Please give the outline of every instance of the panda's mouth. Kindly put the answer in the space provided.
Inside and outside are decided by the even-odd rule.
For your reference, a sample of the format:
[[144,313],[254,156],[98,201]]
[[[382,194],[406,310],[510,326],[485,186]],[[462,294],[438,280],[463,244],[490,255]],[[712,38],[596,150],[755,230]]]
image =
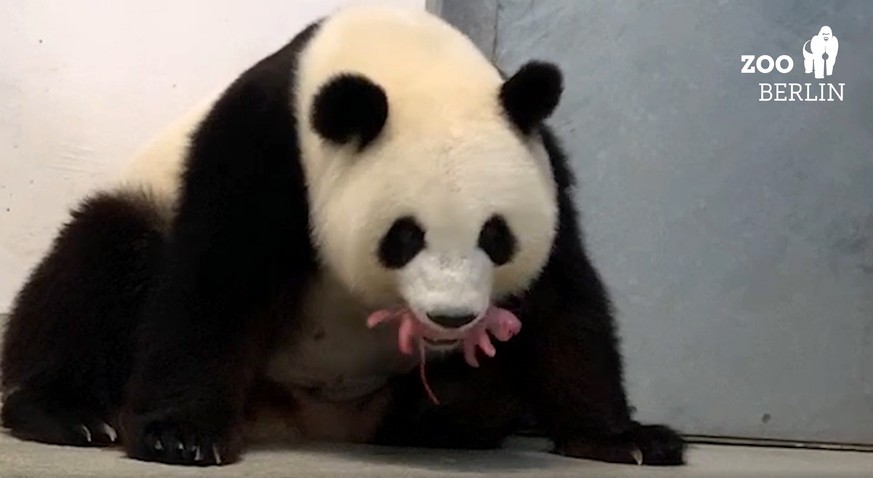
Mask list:
[[462,340],[461,338],[451,339],[447,339],[433,338],[424,336],[420,338],[429,348],[434,349],[440,351],[453,349],[457,347],[461,344]]

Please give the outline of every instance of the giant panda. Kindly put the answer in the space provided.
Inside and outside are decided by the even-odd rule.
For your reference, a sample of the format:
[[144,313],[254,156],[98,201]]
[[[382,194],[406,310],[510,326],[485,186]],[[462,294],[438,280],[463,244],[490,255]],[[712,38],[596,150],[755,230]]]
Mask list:
[[[560,143],[545,122],[558,105],[563,88],[561,70],[549,63],[533,60],[508,75],[494,66],[462,33],[429,12],[361,4],[339,10],[307,26],[286,45],[261,60],[171,128],[135,160],[120,180],[82,199],[16,297],[5,333],[2,357],[2,424],[15,437],[45,443],[81,446],[119,446],[133,459],[184,465],[224,465],[239,461],[246,446],[260,442],[340,441],[378,445],[483,449],[498,447],[531,417],[559,455],[612,462],[663,465],[684,464],[685,441],[669,426],[641,424],[633,419],[623,386],[621,357],[608,293],[585,250],[572,195],[574,180]],[[509,324],[511,333],[501,335],[494,323]]]

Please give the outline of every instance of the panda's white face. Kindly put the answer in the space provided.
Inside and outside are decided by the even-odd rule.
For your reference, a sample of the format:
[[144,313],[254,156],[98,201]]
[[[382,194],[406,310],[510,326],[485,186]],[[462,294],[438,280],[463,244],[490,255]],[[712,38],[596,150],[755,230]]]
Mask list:
[[556,104],[559,87],[551,70],[541,69],[519,77],[511,87],[465,36],[427,12],[371,8],[359,10],[352,8],[323,22],[298,61],[294,106],[309,197],[314,241],[325,269],[370,307],[379,308],[401,303],[412,308],[421,321],[436,328],[469,328],[494,299],[528,288],[548,260],[557,220],[556,192],[548,157],[539,137],[530,126],[550,113]]
[[556,218],[555,192],[547,159],[541,149],[523,144],[500,119],[479,122],[460,122],[453,128],[438,129],[413,135],[401,131],[387,132],[384,141],[376,141],[360,154],[353,148],[325,146],[325,154],[318,159],[328,169],[312,189],[314,234],[325,264],[352,290],[373,306],[384,306],[387,302],[404,301],[425,320],[452,321],[446,317],[480,316],[493,299],[525,288],[545,264],[554,234]]

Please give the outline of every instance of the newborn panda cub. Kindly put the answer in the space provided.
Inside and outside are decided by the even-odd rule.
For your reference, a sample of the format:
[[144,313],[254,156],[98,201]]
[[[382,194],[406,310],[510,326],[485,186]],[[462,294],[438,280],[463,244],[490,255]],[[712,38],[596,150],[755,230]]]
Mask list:
[[424,447],[493,448],[532,418],[561,455],[621,463],[672,465],[684,463],[684,442],[672,428],[633,421],[622,382],[622,366],[608,294],[585,250],[572,196],[573,179],[566,156],[546,123],[562,95],[562,75],[554,65],[534,60],[502,74],[461,32],[426,11],[355,5],[314,22],[171,127],[133,160],[124,177],[81,200],[17,295],[5,334],[2,358],[2,423],[14,437],[46,443],[83,446],[119,446],[133,459],[184,465],[225,465],[239,460],[247,443],[318,440]]

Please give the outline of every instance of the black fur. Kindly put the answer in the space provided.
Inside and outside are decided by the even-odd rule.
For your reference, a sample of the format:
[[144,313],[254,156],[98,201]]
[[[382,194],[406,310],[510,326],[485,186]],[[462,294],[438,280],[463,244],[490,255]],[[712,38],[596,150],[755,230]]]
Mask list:
[[546,62],[532,61],[523,65],[517,72],[504,82],[499,94],[500,100],[512,124],[516,126],[522,134],[527,135],[535,129],[540,123],[551,115],[558,104],[563,88],[563,81],[561,72],[556,66]]
[[516,250],[516,240],[512,232],[503,217],[499,215],[494,215],[486,221],[481,230],[478,240],[478,245],[489,257],[494,264],[499,266],[508,263],[512,258]]
[[[4,424],[24,439],[82,445],[79,424],[97,427],[98,419],[117,424],[126,454],[137,459],[192,465],[236,462],[242,449],[239,427],[248,397],[273,346],[273,339],[299,306],[304,285],[318,268],[309,228],[309,208],[295,130],[297,122],[290,109],[297,54],[317,27],[312,25],[288,45],[248,70],[230,87],[194,136],[178,208],[172,224],[162,225],[156,207],[142,197],[104,194],[84,203],[16,299],[3,354]],[[548,130],[541,128],[558,186],[561,224],[546,268],[526,295],[509,298],[503,305],[515,311],[524,323],[523,331],[478,368],[468,367],[461,357],[429,365],[428,376],[443,405],[433,406],[423,393],[417,372],[392,380],[395,401],[374,442],[383,444],[483,448],[496,447],[532,412],[559,454],[632,464],[637,448],[646,464],[676,464],[684,462],[684,443],[674,431],[662,426],[642,426],[631,419],[622,382],[622,366],[608,294],[586,254],[571,197],[573,179],[560,146]],[[511,78],[504,90],[513,125],[531,129],[553,109],[554,76],[548,68],[532,67]]]
[[416,219],[412,217],[401,217],[395,221],[380,241],[378,252],[380,263],[387,268],[395,269],[403,267],[417,255],[425,246],[425,232],[421,227]]
[[2,422],[16,436],[46,443],[87,446],[108,444],[110,437],[103,432],[100,422],[115,426],[115,414],[122,402],[123,388],[132,364],[133,334],[143,299],[150,289],[158,260],[164,225],[149,197],[144,195],[103,193],[87,199],[72,213],[71,221],[61,230],[50,251],[33,272],[16,298],[6,330],[1,364],[3,393]]
[[388,117],[388,100],[383,89],[362,76],[353,74],[342,74],[333,79],[321,88],[314,100],[311,114],[314,128],[321,136],[338,144],[344,144],[357,137],[359,141],[358,146],[361,150],[371,143],[380,133]]

